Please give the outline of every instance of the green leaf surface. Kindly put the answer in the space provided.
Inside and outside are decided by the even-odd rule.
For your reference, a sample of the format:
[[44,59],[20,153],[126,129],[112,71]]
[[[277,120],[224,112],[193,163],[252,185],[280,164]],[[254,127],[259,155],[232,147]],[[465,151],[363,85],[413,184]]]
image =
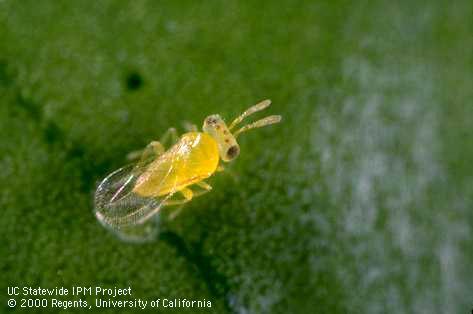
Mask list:
[[[372,1],[247,1],[4,1],[0,1],[0,243],[0,311],[23,311],[7,307],[7,286],[58,287],[87,286],[132,287],[134,297],[148,300],[170,298],[212,301],[212,308],[153,309],[149,312],[204,313],[469,313],[473,305],[473,131],[473,7],[472,2]],[[183,120],[200,125],[207,115],[218,112],[229,121],[246,108],[267,97],[274,102],[269,112],[284,116],[280,124],[240,136],[241,156],[225,171],[210,180],[214,191],[192,201],[159,235],[154,242],[139,244],[122,243],[96,221],[93,211],[93,194],[100,179],[127,162],[126,154],[158,138],[170,127],[182,128]],[[130,307],[121,312],[135,313]]]

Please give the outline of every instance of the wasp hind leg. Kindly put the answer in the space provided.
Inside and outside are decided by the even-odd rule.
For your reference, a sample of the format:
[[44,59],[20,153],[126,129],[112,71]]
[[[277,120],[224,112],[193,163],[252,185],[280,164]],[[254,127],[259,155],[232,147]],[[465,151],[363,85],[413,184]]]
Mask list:
[[183,199],[169,200],[165,201],[164,205],[167,206],[173,206],[180,205],[177,209],[173,210],[169,215],[168,219],[172,220],[177,217],[177,216],[182,210],[184,206],[184,204],[192,200],[194,194],[192,190],[188,188],[183,188],[185,189],[180,190],[180,195],[181,193],[184,198]]
[[153,141],[150,143],[142,150],[133,151],[128,154],[127,157],[128,160],[135,160],[139,159],[140,162],[143,162],[147,160],[152,157],[156,157],[160,155],[165,151],[164,147],[160,142],[156,141]]
[[199,196],[208,192],[213,188],[210,185],[203,181],[201,181],[195,184],[195,185],[199,186],[201,189],[197,191],[194,191],[189,188],[185,188],[179,191],[184,197],[183,199],[166,201],[165,205],[170,206],[177,205],[181,205],[169,215],[169,219],[172,220],[181,212],[184,206],[184,204],[190,201],[195,197]]
[[130,152],[127,156],[127,159],[132,161],[139,159],[140,162],[143,163],[153,157],[155,158],[159,156],[165,152],[165,145],[169,143],[173,144],[178,141],[179,137],[175,128],[169,128],[163,135],[159,141],[153,141],[146,146],[145,149]]
[[194,196],[199,196],[208,192],[212,190],[212,186],[207,183],[204,181],[199,181],[201,182],[197,182],[195,185],[199,186],[202,190],[198,191],[199,192],[194,192]]
[[202,189],[195,191],[192,190],[188,187],[184,188],[179,191],[179,193],[184,197],[181,199],[176,199],[166,200],[164,204],[165,205],[167,206],[182,205],[186,203],[191,201],[193,198],[209,192],[212,188],[210,185],[203,181],[202,181],[195,183],[193,186],[195,185],[200,187]]
[[192,200],[194,193],[190,188],[185,188],[181,190],[180,189],[180,194],[182,194],[183,198],[181,199],[176,199],[166,200],[164,204],[165,206],[169,206],[180,205],[184,204]]

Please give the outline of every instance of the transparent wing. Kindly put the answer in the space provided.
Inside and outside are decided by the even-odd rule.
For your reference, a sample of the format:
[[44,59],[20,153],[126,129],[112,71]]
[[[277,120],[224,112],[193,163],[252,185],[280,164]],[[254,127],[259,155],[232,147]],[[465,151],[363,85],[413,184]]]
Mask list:
[[[124,240],[136,242],[150,240],[156,235],[160,219],[158,214],[167,200],[173,196],[176,191],[173,190],[165,196],[161,197],[143,197],[133,192],[137,180],[146,169],[152,159],[143,162],[142,161],[137,164],[131,164],[114,171],[101,181],[96,191],[94,201],[94,208],[95,214],[100,223],[112,231]],[[171,172],[175,159],[178,154],[171,154],[172,158],[171,165],[167,173],[163,178],[163,182]],[[159,190],[159,183],[157,187]]]
[[99,185],[95,194],[95,209],[97,217],[101,222],[119,227],[129,225],[138,224],[144,221],[154,208],[159,208],[160,201],[153,198],[149,198],[141,197],[132,191],[137,179],[141,173],[136,171],[133,165],[129,165],[115,171],[106,177]]
[[95,214],[100,223],[117,234],[121,238],[125,240],[136,241],[144,241],[153,237],[156,232],[156,227],[153,221],[148,221],[153,215],[159,211],[163,203],[161,199],[141,197],[132,191],[138,177],[142,173],[144,168],[138,168],[134,165],[129,165],[115,171],[107,176],[99,185],[95,194]]

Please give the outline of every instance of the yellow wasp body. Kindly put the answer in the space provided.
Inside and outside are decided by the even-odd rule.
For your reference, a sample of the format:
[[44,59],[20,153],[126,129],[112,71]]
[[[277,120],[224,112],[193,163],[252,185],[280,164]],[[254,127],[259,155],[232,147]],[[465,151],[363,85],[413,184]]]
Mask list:
[[[130,159],[140,158],[137,163],[119,169],[108,176],[100,183],[95,194],[95,213],[100,222],[115,231],[125,238],[142,237],[142,234],[137,234],[135,229],[146,224],[162,207],[188,203],[193,197],[201,195],[211,190],[211,186],[204,181],[221,168],[219,161],[229,162],[239,156],[240,148],[236,140],[239,134],[248,130],[279,122],[282,117],[275,115],[269,116],[247,125],[232,133],[232,129],[248,116],[269,106],[271,102],[267,99],[251,107],[233,121],[228,128],[220,115],[210,115],[204,121],[203,132],[198,132],[196,126],[188,126],[189,131],[178,138],[175,129],[168,130],[161,141],[153,141],[142,151],[129,154]],[[175,142],[167,151],[163,144],[169,136],[173,136]],[[142,228],[141,233],[148,234],[149,232]]]
[[179,191],[189,198],[192,192],[188,187],[193,184],[198,183],[209,177],[216,171],[219,160],[217,144],[207,133],[190,132],[185,134],[181,137],[180,141],[150,164],[142,175],[138,179],[133,190],[137,194],[147,197],[156,197],[166,195],[175,191]]

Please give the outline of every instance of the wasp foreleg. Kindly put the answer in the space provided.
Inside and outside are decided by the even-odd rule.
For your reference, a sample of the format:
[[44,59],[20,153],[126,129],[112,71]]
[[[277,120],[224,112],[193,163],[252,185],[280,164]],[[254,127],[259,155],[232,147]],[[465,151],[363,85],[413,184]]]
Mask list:
[[234,171],[232,171],[232,169],[227,167],[226,169],[222,164],[219,164],[216,170],[216,172],[225,172],[230,175],[235,182],[238,182],[239,179],[238,178]]

